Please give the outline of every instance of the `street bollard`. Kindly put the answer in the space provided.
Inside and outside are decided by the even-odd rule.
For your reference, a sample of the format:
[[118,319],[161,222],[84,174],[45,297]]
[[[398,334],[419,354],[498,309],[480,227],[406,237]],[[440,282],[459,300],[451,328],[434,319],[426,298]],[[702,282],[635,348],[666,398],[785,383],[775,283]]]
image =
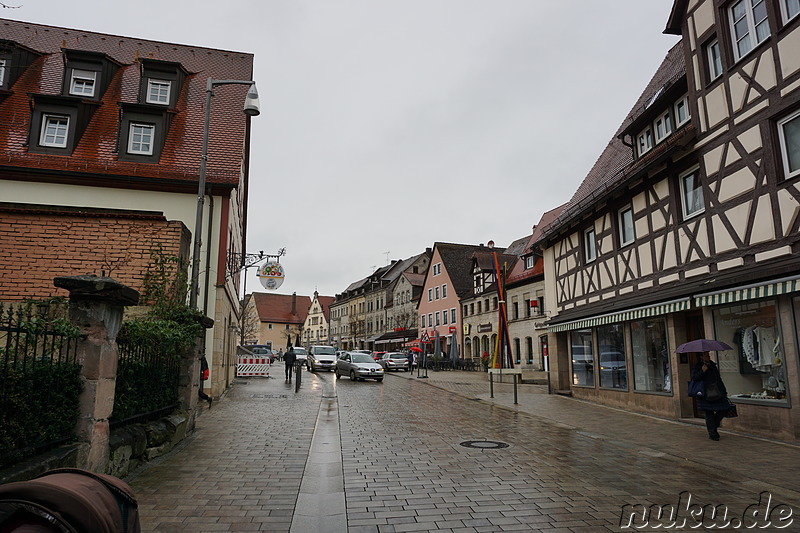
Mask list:
[[295,392],[297,393],[299,390],[301,384],[302,374],[302,366],[303,365],[295,363],[296,368],[295,373],[296,374],[295,381]]
[[491,372],[489,372],[490,380],[490,398],[494,398],[493,391],[493,373]]
[[[513,402],[515,405],[518,404],[518,400],[517,381],[517,374],[514,374],[513,376],[512,374],[514,386],[514,402]],[[519,377],[521,381],[521,373]]]

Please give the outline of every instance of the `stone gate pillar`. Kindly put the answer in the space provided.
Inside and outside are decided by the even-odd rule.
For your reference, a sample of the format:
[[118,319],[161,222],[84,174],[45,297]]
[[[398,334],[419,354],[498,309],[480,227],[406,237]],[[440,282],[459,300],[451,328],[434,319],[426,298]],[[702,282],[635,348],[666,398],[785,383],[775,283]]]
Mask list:
[[80,398],[80,417],[76,431],[79,441],[85,445],[78,466],[99,473],[105,473],[109,459],[109,418],[113,410],[118,357],[116,337],[121,325],[124,307],[138,304],[139,295],[137,291],[110,278],[91,275],[58,277],[54,278],[54,286],[69,290],[69,312],[71,321],[80,329],[81,335],[78,343],[77,356],[81,364],[84,389]]

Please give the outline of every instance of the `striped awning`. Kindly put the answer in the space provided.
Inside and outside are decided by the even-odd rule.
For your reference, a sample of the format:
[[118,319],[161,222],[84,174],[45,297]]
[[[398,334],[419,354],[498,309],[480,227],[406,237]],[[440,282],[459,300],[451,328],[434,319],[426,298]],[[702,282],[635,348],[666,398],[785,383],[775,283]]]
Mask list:
[[622,311],[580,319],[568,322],[552,324],[548,326],[548,332],[559,332],[592,327],[595,326],[622,322],[666,314],[690,309],[690,298],[686,297],[680,299]]
[[770,297],[800,291],[800,276],[795,276],[770,281],[766,283],[749,285],[736,288],[702,294],[694,296],[695,301],[695,305],[700,307],[717,305]]

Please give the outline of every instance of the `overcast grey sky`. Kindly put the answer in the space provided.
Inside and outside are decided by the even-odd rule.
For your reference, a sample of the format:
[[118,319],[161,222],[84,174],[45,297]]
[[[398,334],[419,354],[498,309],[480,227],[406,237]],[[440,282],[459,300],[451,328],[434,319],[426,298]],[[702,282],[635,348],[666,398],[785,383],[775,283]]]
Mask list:
[[[437,241],[477,244],[494,240],[499,247],[528,234],[543,213],[568,201],[678,37],[662,34],[673,0],[197,0],[166,0],[127,5],[106,0],[18,0],[19,8],[0,11],[6,18],[121,35],[253,53],[262,112],[253,122],[248,252],[288,250],[282,260],[287,278],[278,293],[335,295],[391,259],[402,259],[419,253]],[[247,283],[247,291],[262,290],[252,268]]]

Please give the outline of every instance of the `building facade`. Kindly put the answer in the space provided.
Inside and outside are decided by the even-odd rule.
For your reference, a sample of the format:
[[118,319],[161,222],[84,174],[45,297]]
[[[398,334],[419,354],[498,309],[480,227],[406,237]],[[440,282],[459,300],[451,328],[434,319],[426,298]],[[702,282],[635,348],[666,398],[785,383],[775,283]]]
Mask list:
[[303,327],[302,339],[305,346],[316,345],[328,345],[331,343],[330,332],[330,307],[336,298],[329,296],[321,296],[315,290]]
[[720,2],[708,1],[675,1],[666,32],[681,35],[681,40],[669,53],[611,142],[556,221],[543,231],[540,243],[545,250],[546,301],[552,301],[554,313],[548,329],[554,381],[577,397],[674,418],[700,417],[694,400],[686,395],[686,384],[698,354],[675,354],[678,345],[697,338],[716,338],[734,348],[714,354],[731,399],[738,405],[740,417],[729,422],[732,428],[796,443],[800,434],[800,416],[791,397],[799,393],[797,312],[800,308],[799,228],[800,126],[800,20],[796,3],[780,0]]
[[[181,225],[194,233],[204,118],[204,104],[207,78],[249,80],[253,78],[253,55],[48,26],[3,19],[0,35],[0,129],[0,195],[5,213],[36,215],[42,227],[53,226],[53,233],[29,228],[13,240],[46,239],[38,251],[39,261],[29,264],[30,280],[15,280],[28,285],[30,296],[65,295],[41,285],[41,280],[63,275],[104,273],[142,290],[133,266],[145,260],[146,235],[165,223]],[[241,254],[246,227],[250,119],[241,112],[247,86],[219,88],[212,108],[203,237],[198,269],[203,272],[199,282],[198,307],[216,322],[205,338],[205,355],[210,364],[211,393],[218,397],[235,375],[234,353],[239,317],[238,272],[228,272],[229,257]],[[153,240],[151,247],[174,255],[184,271],[192,260],[179,238],[166,234]],[[91,245],[64,250],[64,240],[75,237],[63,221],[83,219],[79,226],[92,233]],[[104,219],[117,220],[129,229],[123,243],[97,222]],[[14,300],[18,294],[6,291],[6,268],[0,269],[0,300]],[[3,248],[23,255],[24,250],[3,239]]]

